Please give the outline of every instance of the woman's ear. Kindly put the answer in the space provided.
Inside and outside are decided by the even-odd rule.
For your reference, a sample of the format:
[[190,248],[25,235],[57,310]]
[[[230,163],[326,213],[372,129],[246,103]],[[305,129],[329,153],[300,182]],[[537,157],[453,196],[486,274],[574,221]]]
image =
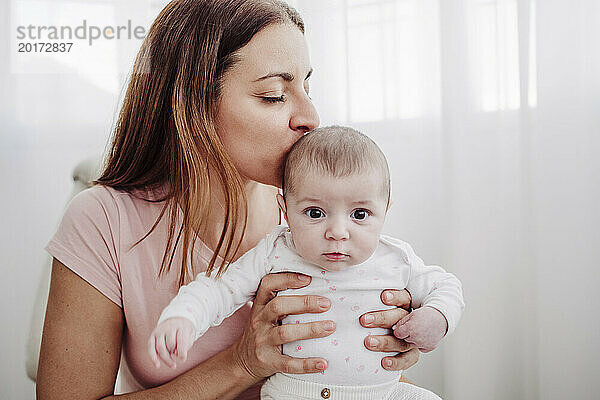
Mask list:
[[280,194],[278,193],[276,197],[279,208],[281,211],[286,221],[289,225],[287,214],[287,211],[284,197]]

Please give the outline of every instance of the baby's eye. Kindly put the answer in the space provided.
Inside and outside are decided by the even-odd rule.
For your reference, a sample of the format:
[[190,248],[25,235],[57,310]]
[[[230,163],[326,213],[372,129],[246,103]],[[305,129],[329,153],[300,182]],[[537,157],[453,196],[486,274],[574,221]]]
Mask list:
[[308,209],[303,213],[307,216],[312,219],[319,219],[324,217],[324,213],[322,210],[314,208],[310,208],[312,209]]
[[361,221],[366,219],[368,217],[369,213],[367,210],[361,209],[357,209],[352,212],[351,217],[352,219],[359,220]]

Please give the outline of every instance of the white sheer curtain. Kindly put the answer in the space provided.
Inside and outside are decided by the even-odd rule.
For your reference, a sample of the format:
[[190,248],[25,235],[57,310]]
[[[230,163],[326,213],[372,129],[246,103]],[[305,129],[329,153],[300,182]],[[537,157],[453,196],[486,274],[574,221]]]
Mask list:
[[457,332],[406,374],[410,378],[449,399],[597,399],[600,385],[594,374],[600,370],[600,324],[593,311],[599,308],[597,260],[600,253],[599,163],[594,154],[600,150],[600,3],[590,0],[341,0],[323,1],[299,0],[293,2],[304,16],[315,70],[311,92],[324,123],[342,123],[357,126],[383,146],[392,167],[394,205],[386,228],[388,232],[410,241],[427,262],[443,265],[458,275],[464,283],[467,308]]

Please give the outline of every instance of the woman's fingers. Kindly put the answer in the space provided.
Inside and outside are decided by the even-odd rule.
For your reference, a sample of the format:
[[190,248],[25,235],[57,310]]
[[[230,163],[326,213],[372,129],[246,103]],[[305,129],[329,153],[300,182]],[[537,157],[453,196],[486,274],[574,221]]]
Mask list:
[[277,273],[267,275],[262,279],[255,298],[254,303],[260,305],[266,305],[271,300],[276,297],[277,293],[284,290],[303,287],[309,284],[311,280],[310,276],[294,273]]
[[265,318],[271,322],[276,322],[291,314],[320,313],[329,309],[331,305],[330,300],[324,297],[318,296],[307,296],[279,296],[270,301],[265,309]]
[[409,368],[417,362],[419,358],[419,351],[415,348],[414,348],[406,352],[395,355],[397,356],[385,357],[383,358],[381,364],[384,369],[394,371],[405,370]]
[[323,359],[319,358],[295,358],[285,355],[280,357],[279,368],[277,369],[281,372],[291,374],[318,373],[325,370],[327,367],[327,361]]
[[409,311],[411,304],[412,299],[410,293],[405,289],[403,290],[390,289],[384,290],[381,294],[381,299],[384,304],[403,308]]
[[393,336],[389,335],[371,335],[366,337],[364,341],[365,347],[371,351],[384,352],[406,352],[414,348],[415,346],[402,340],[398,339]]
[[285,324],[277,327],[272,330],[272,343],[275,345],[279,345],[299,340],[323,337],[330,335],[336,330],[336,324],[332,321],[320,321],[316,322],[296,324]]
[[[394,371],[407,369],[418,361],[419,357],[419,351],[413,345],[403,340],[398,339],[392,335],[374,335],[366,337],[364,343],[368,350],[380,352],[398,352],[396,356],[383,357],[381,364],[385,369]],[[409,314],[412,299],[408,290],[402,290],[388,289],[381,292],[381,299],[384,304],[399,307],[395,309],[371,312],[362,315],[359,320],[362,326],[371,327],[391,328]]]
[[[381,364],[385,369],[394,371],[407,369],[418,361],[419,355],[418,350],[411,344],[403,340],[398,339],[392,335],[372,335],[365,338],[364,344],[370,351],[400,353],[395,356],[384,357]],[[410,313],[411,299],[410,293],[406,290],[386,289],[381,294],[381,299],[384,304],[392,306],[399,307],[394,309],[370,312],[362,315],[359,319],[362,326],[369,327],[391,328]]]
[[237,356],[240,364],[254,378],[260,379],[271,375],[276,372],[305,373],[321,372],[326,368],[327,362],[320,358],[300,359],[294,358],[281,354],[281,344],[293,341],[327,336],[335,331],[335,324],[331,321],[316,321],[311,323],[278,325],[279,321],[291,314],[320,313],[328,310],[331,306],[330,300],[320,296],[277,296],[277,292],[292,288],[299,288],[308,285],[312,279],[308,276],[294,273],[278,273],[263,277],[252,307],[252,313],[241,337],[234,347],[234,352]]
[[381,364],[385,369],[394,371],[407,369],[416,363],[419,358],[419,351],[413,345],[389,335],[373,335],[365,338],[364,344],[369,350],[381,352],[398,352],[397,356],[392,356],[384,357]]
[[362,315],[359,319],[362,326],[371,328],[376,327],[386,328],[390,328],[403,318],[410,312],[402,308],[396,308],[394,309],[370,312]]
[[384,304],[399,307],[395,309],[370,312],[362,315],[359,320],[362,326],[367,327],[373,327],[390,328],[410,312],[406,311],[410,308],[411,300],[411,296],[407,290],[397,290],[390,289],[382,291],[381,298]]

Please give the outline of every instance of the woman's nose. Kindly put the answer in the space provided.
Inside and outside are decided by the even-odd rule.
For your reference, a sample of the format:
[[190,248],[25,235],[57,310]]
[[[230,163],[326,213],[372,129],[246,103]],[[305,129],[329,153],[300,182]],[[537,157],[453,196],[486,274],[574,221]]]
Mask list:
[[332,221],[328,226],[326,232],[326,238],[330,240],[345,240],[349,239],[349,233],[346,224],[342,221]]
[[307,94],[304,95],[290,119],[290,128],[295,131],[305,133],[319,126],[320,121],[316,109]]

